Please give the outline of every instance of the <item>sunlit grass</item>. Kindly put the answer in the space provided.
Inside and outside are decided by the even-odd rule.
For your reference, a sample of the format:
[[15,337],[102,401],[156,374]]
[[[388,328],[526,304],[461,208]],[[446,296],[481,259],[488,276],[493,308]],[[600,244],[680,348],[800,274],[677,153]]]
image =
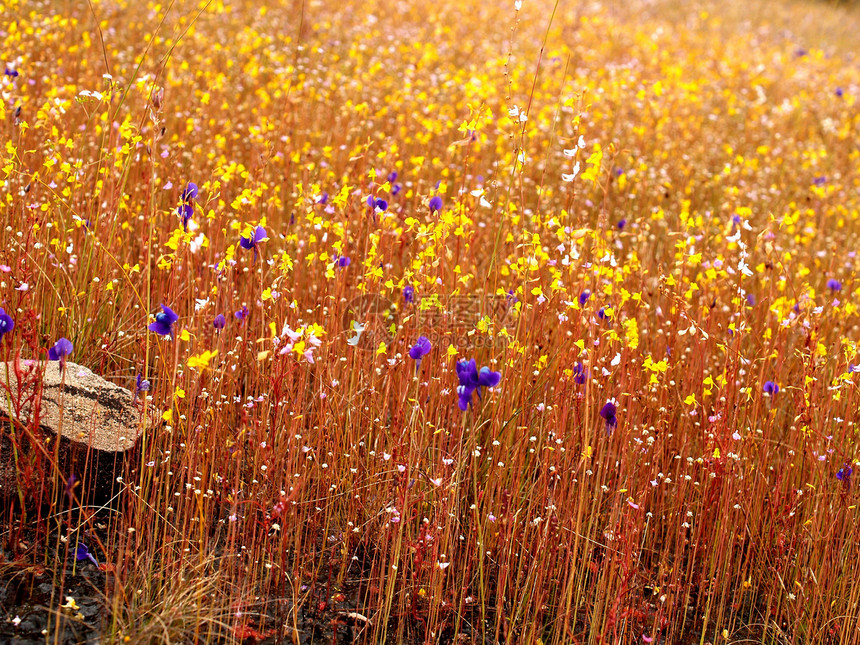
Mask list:
[[[75,513],[26,515],[10,501],[2,510],[7,548],[57,570],[57,533],[86,544],[108,571],[109,641],[186,642],[258,637],[298,638],[310,617],[324,625],[348,623],[360,642],[461,642],[553,643],[724,642],[858,643],[857,461],[858,219],[860,215],[860,74],[855,53],[857,10],[815,4],[683,3],[427,3],[213,2],[6,3],[0,24],[6,73],[2,79],[4,225],[0,231],[0,303],[16,326],[0,340],[2,358],[42,356],[62,336],[74,343],[72,359],[149,399],[160,421],[142,437],[117,513],[98,512],[79,488]],[[47,500],[64,487],[43,456],[34,456],[14,496]],[[471,384],[455,365],[474,358],[486,371]],[[44,542],[35,555],[17,545],[28,531]],[[408,353],[422,335],[433,345],[418,361]]]

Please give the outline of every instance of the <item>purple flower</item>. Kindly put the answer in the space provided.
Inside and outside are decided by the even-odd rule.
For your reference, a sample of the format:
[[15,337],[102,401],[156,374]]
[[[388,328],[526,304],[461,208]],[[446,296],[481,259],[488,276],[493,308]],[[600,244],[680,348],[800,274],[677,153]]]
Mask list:
[[608,317],[605,312],[605,307],[601,307],[598,311],[597,314],[598,318],[602,319],[607,319]]
[[428,203],[431,213],[434,213],[442,209],[443,203],[441,196],[437,195],[430,199],[429,204]]
[[398,176],[398,175],[397,171],[393,171],[388,175],[387,180],[389,183],[393,183],[397,180]]
[[188,224],[193,214],[193,200],[198,196],[198,189],[197,185],[190,181],[180,195],[179,213],[182,219],[183,228],[187,233],[188,229]]
[[848,463],[844,463],[843,465],[836,474],[836,477],[839,481],[848,482],[851,475],[853,471],[852,467]]
[[749,292],[746,296],[747,303],[752,307],[756,305],[756,299],[754,294],[750,293]]
[[4,75],[12,77],[18,77],[20,73],[16,70],[12,69],[8,67],[5,67]]
[[63,337],[56,342],[54,346],[49,349],[48,354],[48,359],[51,361],[60,361],[63,365],[65,362],[65,358],[72,353],[74,348],[72,342]]
[[258,251],[258,245],[259,243],[268,239],[266,231],[263,227],[258,225],[254,231],[248,237],[240,236],[240,246],[245,249],[254,251],[254,262],[256,262]]
[[0,341],[2,341],[3,336],[7,333],[11,332],[14,327],[14,322],[10,316],[6,313],[4,309],[0,308]]
[[577,384],[582,385],[586,383],[587,379],[587,373],[582,362],[578,362],[573,366],[572,371],[574,375],[574,382]]
[[192,200],[197,198],[199,192],[198,187],[195,183],[189,182],[186,187],[182,192],[180,196],[180,201],[185,202]]
[[90,552],[87,546],[83,542],[79,542],[76,551],[76,560],[80,562],[80,561],[89,560],[93,563],[98,567],[98,563],[96,559]]
[[591,292],[588,290],[583,290],[578,297],[578,301],[580,306],[585,306],[583,305],[587,302],[591,295]]
[[623,230],[627,223],[627,219],[622,219],[618,221],[616,226],[619,230]]
[[151,386],[149,381],[143,378],[141,374],[137,374],[136,379],[136,385],[135,392],[132,403],[136,403],[139,396],[141,392],[149,391]]
[[835,89],[835,93],[837,97],[843,97],[844,93],[844,91],[842,87],[838,87]]
[[217,330],[223,329],[226,325],[226,317],[222,314],[218,314],[213,321],[213,327]]
[[836,292],[842,290],[842,282],[832,278],[827,281],[826,286],[832,291]]
[[403,187],[399,184],[394,184],[391,188],[391,193],[392,197],[396,196],[401,190],[402,188]]
[[248,307],[245,305],[243,305],[242,308],[234,313],[235,318],[241,321],[245,320],[249,313]]
[[374,215],[377,211],[381,212],[385,212],[388,208],[388,204],[386,200],[374,198],[373,196],[369,196],[367,200],[368,206],[374,211]]
[[779,386],[774,382],[769,380],[764,383],[763,392],[772,396],[779,392]]
[[348,256],[336,255],[334,259],[335,263],[338,268],[345,268],[351,264],[351,260]]
[[458,388],[458,404],[461,410],[466,410],[471,403],[472,395],[477,390],[480,399],[481,396],[480,387],[495,387],[500,381],[501,376],[500,372],[491,371],[488,367],[483,367],[478,371],[475,359],[469,361],[461,361],[456,364],[456,369],[460,384]]
[[430,352],[432,348],[432,344],[426,336],[420,336],[414,346],[409,351],[409,357],[416,361],[416,371],[420,366],[422,358]]
[[328,202],[329,196],[328,192],[323,192],[316,202],[319,204],[324,205]]
[[410,285],[406,285],[403,289],[402,293],[404,301],[407,305],[413,303],[414,299],[414,287]]
[[608,400],[604,406],[601,409],[599,413],[601,417],[605,420],[607,432],[611,432],[612,429],[617,426],[617,408],[613,400]]
[[148,326],[148,329],[162,336],[169,336],[173,339],[173,325],[178,321],[179,317],[175,312],[162,303],[161,307],[163,311],[155,315],[155,321]]

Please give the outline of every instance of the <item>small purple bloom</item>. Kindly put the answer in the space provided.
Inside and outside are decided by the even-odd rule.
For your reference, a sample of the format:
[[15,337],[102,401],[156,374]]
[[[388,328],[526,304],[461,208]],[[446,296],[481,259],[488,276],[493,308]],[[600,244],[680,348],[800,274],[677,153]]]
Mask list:
[[348,256],[336,255],[335,258],[335,263],[338,268],[345,268],[351,264],[351,260]]
[[0,341],[2,341],[3,336],[7,333],[11,332],[14,327],[14,322],[10,316],[6,313],[4,309],[0,308]]
[[601,320],[605,319],[609,318],[608,317],[605,312],[605,307],[601,307],[598,311],[597,314],[598,318],[602,319]]
[[443,203],[441,196],[437,195],[430,199],[429,204],[428,203],[431,213],[434,213],[442,209]]
[[461,410],[466,410],[471,403],[472,395],[477,390],[480,399],[481,396],[480,387],[496,387],[500,381],[501,376],[500,372],[494,372],[487,367],[483,367],[478,371],[475,359],[469,361],[461,361],[456,364],[456,369],[460,384],[457,390],[459,399],[458,404]]
[[835,89],[835,93],[837,97],[843,97],[844,93],[844,91],[842,87],[838,87]]
[[388,208],[388,204],[386,200],[382,199],[377,199],[370,195],[367,200],[369,207],[373,209],[375,214],[377,210],[381,212],[385,212]]
[[226,325],[226,317],[222,314],[218,314],[213,321],[213,327],[217,330],[223,329]]
[[139,396],[141,392],[145,392],[150,390],[151,385],[149,381],[145,379],[143,379],[142,375],[138,373],[136,377],[136,385],[135,392],[132,403],[136,403]]
[[836,474],[836,477],[839,481],[848,482],[851,475],[853,471],[852,467],[846,462],[839,470]]
[[409,351],[409,357],[416,361],[416,371],[420,366],[422,358],[430,352],[432,348],[432,344],[426,336],[420,336],[414,346]]
[[178,209],[182,222],[184,231],[188,232],[188,223],[192,217],[194,208],[193,201],[197,196],[199,191],[197,185],[190,181],[180,195],[180,204]]
[[243,305],[242,308],[234,313],[235,318],[243,322],[247,317],[249,313],[248,307],[245,305]]
[[580,306],[585,306],[583,305],[587,302],[591,295],[591,292],[588,290],[583,290],[578,297],[578,301]]
[[324,205],[328,202],[329,196],[328,192],[323,192],[316,202],[319,204]]
[[199,193],[198,187],[194,182],[189,182],[186,187],[182,192],[180,196],[180,201],[187,202],[193,199],[196,199]]
[[79,561],[89,560],[98,567],[98,563],[96,559],[90,552],[87,546],[83,542],[79,542],[76,551],[76,560]]
[[63,337],[56,342],[54,346],[49,349],[48,354],[48,359],[51,361],[60,361],[63,365],[65,362],[65,358],[73,352],[73,344],[69,340]]
[[627,219],[622,219],[617,222],[617,227],[619,230],[623,230],[627,223]]
[[401,190],[402,188],[403,187],[399,184],[394,184],[391,188],[390,192],[392,197],[396,196]]
[[582,362],[577,362],[572,369],[574,376],[574,382],[577,384],[582,385],[586,383],[587,379],[587,373]]
[[403,289],[402,293],[405,304],[412,304],[414,301],[414,287],[410,285],[406,285]]
[[617,426],[617,408],[615,404],[612,400],[609,400],[601,409],[599,413],[601,417],[605,420],[607,432],[611,432],[612,429]]
[[258,225],[248,237],[240,236],[240,246],[245,249],[254,251],[254,262],[256,262],[258,251],[258,245],[259,243],[268,239],[266,231],[262,226]]
[[12,69],[8,67],[5,67],[5,72],[3,73],[7,76],[14,77],[18,77],[20,73],[16,70]]
[[836,292],[842,290],[842,282],[832,278],[827,281],[826,286],[832,291]]
[[182,221],[183,229],[186,232],[188,232],[188,223],[191,219],[193,215],[193,205],[190,203],[184,203],[179,205],[178,211]]
[[173,339],[173,325],[178,321],[179,316],[171,309],[162,303],[161,307],[163,311],[155,315],[155,321],[148,326],[148,329],[162,336],[169,336]]
[[751,307],[756,305],[756,298],[754,294],[750,293],[749,292],[746,296],[747,303],[751,306]]
[[399,174],[395,171],[393,171],[388,175],[387,180],[390,183],[394,183],[397,179]]
[[779,386],[774,382],[769,380],[765,382],[763,388],[763,392],[772,396],[779,392]]

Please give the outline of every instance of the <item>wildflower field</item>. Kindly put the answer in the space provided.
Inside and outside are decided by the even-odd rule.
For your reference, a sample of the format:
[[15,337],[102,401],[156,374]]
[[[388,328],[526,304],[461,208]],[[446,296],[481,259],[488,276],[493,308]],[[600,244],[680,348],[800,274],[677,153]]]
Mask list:
[[[54,468],[52,447],[16,460],[17,482],[0,496],[0,642],[201,643],[860,644],[858,465],[860,341],[860,9],[823,3],[777,2],[433,2],[253,0],[4,0],[0,15],[0,199],[0,358],[73,361],[130,390],[144,431],[106,501]],[[34,429],[11,424],[13,445]]]

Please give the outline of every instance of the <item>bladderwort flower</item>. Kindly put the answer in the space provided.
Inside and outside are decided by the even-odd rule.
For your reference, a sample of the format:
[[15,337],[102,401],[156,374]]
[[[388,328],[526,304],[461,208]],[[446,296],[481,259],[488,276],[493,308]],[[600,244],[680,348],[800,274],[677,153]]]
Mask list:
[[430,352],[432,348],[432,344],[426,336],[420,336],[414,346],[409,351],[409,357],[416,361],[416,373],[420,368],[422,358]]
[[168,336],[172,339],[174,338],[173,325],[178,321],[179,317],[172,309],[163,304],[161,304],[162,312],[155,315],[155,321],[148,326],[149,330],[162,336]]
[[334,259],[335,265],[338,268],[343,268],[348,267],[351,263],[351,259],[347,256],[340,255],[336,255]]
[[611,433],[613,429],[617,426],[617,408],[614,399],[610,399],[606,403],[600,410],[599,415],[606,421],[606,429],[608,433]]
[[82,561],[87,560],[91,561],[97,567],[99,566],[98,562],[94,556],[91,553],[88,548],[83,542],[79,542],[76,549],[76,559],[78,562]]
[[412,304],[414,301],[414,287],[410,285],[406,285],[403,289],[402,293],[405,304]]
[[248,307],[245,305],[243,305],[242,308],[235,312],[234,315],[235,318],[240,321],[244,321],[247,317],[249,313]]
[[574,382],[577,384],[582,385],[586,383],[587,379],[587,373],[582,362],[578,362],[573,366],[572,371],[574,375]]
[[842,283],[838,280],[831,278],[826,283],[827,288],[834,292],[842,290]]
[[578,301],[580,306],[584,306],[586,302],[587,302],[591,295],[590,289],[582,291],[578,297]]
[[472,395],[476,390],[480,399],[481,396],[480,387],[487,387],[491,388],[497,386],[500,381],[501,376],[500,372],[495,372],[486,367],[482,367],[479,371],[474,358],[469,361],[461,361],[456,364],[456,369],[460,384],[457,389],[458,395],[458,405],[461,410],[465,411],[471,405]]
[[215,329],[220,331],[222,329],[226,326],[226,319],[223,314],[219,314],[215,316],[213,322],[213,326]]
[[136,384],[135,391],[133,399],[132,404],[136,403],[141,393],[144,392],[149,391],[151,386],[150,382],[142,377],[142,376],[139,372],[136,377]]
[[371,210],[375,220],[377,214],[381,214],[385,212],[388,207],[388,203],[386,200],[379,198],[375,198],[372,196],[367,197],[367,203]]
[[774,382],[769,380],[764,383],[763,388],[763,392],[773,397],[779,390],[779,386]]
[[436,195],[430,199],[428,204],[431,214],[434,214],[439,211],[443,208],[443,201],[440,195]]
[[841,481],[846,483],[850,481],[850,478],[853,472],[853,468],[847,463],[844,463],[842,467],[837,471],[836,476],[837,480]]
[[188,233],[188,223],[192,217],[194,208],[193,201],[198,195],[198,186],[194,183],[190,181],[180,195],[179,213],[182,221],[184,231]]
[[53,361],[59,361],[63,368],[65,365],[66,357],[71,354],[74,348],[72,342],[62,336],[48,351],[48,360]]
[[14,327],[14,322],[12,318],[6,313],[4,309],[0,308],[0,343],[4,335],[12,331]]
[[258,245],[259,243],[268,239],[266,231],[262,226],[259,225],[246,236],[240,236],[240,246],[247,250],[253,250],[254,254],[254,262],[256,262],[258,253]]

